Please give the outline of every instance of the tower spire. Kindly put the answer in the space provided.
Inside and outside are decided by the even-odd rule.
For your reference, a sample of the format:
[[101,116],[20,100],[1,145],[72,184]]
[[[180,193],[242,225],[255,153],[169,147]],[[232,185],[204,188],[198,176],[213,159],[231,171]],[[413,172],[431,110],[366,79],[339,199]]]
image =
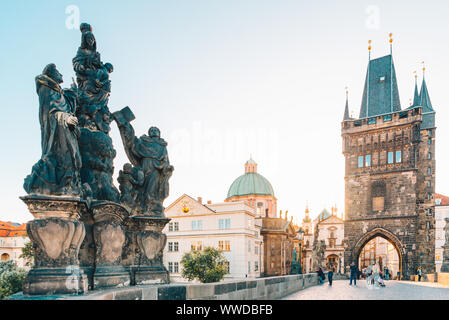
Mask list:
[[422,107],[422,111],[423,113],[427,112],[431,112],[434,111],[431,103],[426,83],[425,78],[425,70],[426,70],[425,66],[424,61],[422,62],[423,66],[422,70],[423,72],[423,78],[420,95],[420,104]]
[[350,114],[349,113],[348,96],[348,87],[345,87],[346,93],[346,99],[344,115],[343,121],[351,120]]
[[[393,66],[392,47],[393,40],[392,35],[394,34],[390,33],[389,35],[390,51],[391,58],[390,61],[390,73],[392,76],[393,72]],[[390,85],[390,112],[393,112],[393,82],[391,78]]]
[[420,98],[418,90],[417,79],[417,73],[418,72],[414,71],[415,83],[414,95],[412,107],[413,105],[414,107],[420,105]]

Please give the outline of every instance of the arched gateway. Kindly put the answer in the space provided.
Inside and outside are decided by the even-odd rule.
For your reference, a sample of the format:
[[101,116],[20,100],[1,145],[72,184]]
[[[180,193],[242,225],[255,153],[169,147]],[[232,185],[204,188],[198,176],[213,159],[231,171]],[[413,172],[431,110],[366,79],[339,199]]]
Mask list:
[[430,102],[426,83],[424,77],[419,95],[417,83],[415,83],[415,97],[412,105],[404,109],[401,108],[393,58],[392,54],[369,61],[359,117],[354,119],[349,113],[349,103],[347,98],[341,129],[345,162],[345,256],[344,260],[346,269],[352,261],[357,262],[361,250],[367,242],[377,236],[383,237],[393,244],[398,251],[403,280],[414,274],[420,265],[425,273],[435,273],[435,267],[435,119],[435,112]]
[[402,265],[407,261],[402,258],[406,254],[405,249],[402,244],[398,237],[397,238],[394,234],[387,230],[382,228],[374,228],[374,229],[364,234],[355,245],[352,250],[352,257],[355,257],[355,260],[358,261],[363,248],[372,240],[378,237],[380,237],[388,241],[394,248],[397,254],[399,259],[398,268],[399,273],[402,275],[402,270],[407,270],[407,266]]

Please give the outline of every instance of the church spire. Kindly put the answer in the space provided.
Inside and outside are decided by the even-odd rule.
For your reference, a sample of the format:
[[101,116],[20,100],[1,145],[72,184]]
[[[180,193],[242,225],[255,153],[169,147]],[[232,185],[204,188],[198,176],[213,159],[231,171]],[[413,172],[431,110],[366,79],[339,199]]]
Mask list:
[[423,80],[421,88],[420,97],[420,104],[422,107],[422,111],[423,113],[427,112],[431,112],[435,110],[433,110],[428,91],[425,79],[425,69],[424,62],[422,62],[423,64]]

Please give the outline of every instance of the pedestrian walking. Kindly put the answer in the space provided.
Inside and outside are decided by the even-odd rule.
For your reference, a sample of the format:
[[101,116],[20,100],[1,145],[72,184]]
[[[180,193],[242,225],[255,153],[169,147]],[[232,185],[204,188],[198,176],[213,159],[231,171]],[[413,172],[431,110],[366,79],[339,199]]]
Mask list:
[[422,271],[421,266],[419,266],[417,272],[418,276],[418,280],[420,283],[422,275]]
[[354,262],[351,262],[350,267],[350,285],[352,285],[353,280],[354,282],[355,287],[356,285],[357,271],[357,267]]
[[328,272],[328,276],[329,286],[332,286],[333,277],[334,273],[334,268],[331,267]]

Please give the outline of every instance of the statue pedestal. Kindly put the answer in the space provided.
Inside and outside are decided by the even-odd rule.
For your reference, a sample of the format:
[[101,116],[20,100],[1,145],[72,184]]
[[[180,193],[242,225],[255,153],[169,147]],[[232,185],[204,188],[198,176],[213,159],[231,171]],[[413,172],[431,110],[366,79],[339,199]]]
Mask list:
[[79,266],[78,255],[80,247],[85,235],[85,229],[83,223],[79,219],[82,211],[86,210],[86,204],[78,198],[58,196],[31,195],[20,198],[25,202],[35,219],[27,223],[27,232],[32,242],[34,250],[34,265],[25,278],[23,290],[25,295],[70,294],[79,294],[87,292],[87,278]]
[[163,250],[166,244],[166,235],[162,233],[162,230],[170,220],[169,218],[154,216],[133,216],[131,219],[131,227],[133,230],[136,252],[135,260],[134,285],[161,283],[169,283],[169,274],[163,263]]
[[128,286],[130,283],[130,275],[126,268],[122,265],[122,254],[124,246],[126,242],[126,236],[123,227],[123,222],[129,215],[128,211],[122,206],[112,202],[101,201],[97,202],[92,205],[92,215],[95,222],[93,225],[93,236],[96,248],[95,261],[96,268],[93,278],[94,288],[117,287]]

